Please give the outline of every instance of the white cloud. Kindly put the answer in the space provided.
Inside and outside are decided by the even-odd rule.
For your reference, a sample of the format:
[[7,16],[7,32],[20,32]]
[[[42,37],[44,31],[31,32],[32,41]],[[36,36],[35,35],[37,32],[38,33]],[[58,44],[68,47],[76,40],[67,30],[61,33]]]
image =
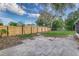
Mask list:
[[6,11],[6,10],[10,11],[19,15],[23,15],[27,13],[20,7],[20,6],[15,3],[0,3],[0,11]]
[[41,15],[39,14],[29,13],[27,14],[31,17],[39,17]]
[[3,25],[8,25],[9,22],[16,22],[16,21],[10,18],[0,17],[0,21],[1,21],[5,24]]

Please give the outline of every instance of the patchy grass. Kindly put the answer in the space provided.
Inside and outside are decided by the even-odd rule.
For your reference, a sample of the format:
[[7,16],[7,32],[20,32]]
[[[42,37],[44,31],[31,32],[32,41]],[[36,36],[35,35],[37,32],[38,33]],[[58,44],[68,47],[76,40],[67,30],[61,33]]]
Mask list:
[[31,34],[24,34],[22,35],[17,35],[17,37],[21,39],[32,38],[34,36]]
[[52,31],[48,32],[42,33],[42,35],[46,36],[50,36],[59,37],[63,36],[61,37],[72,35],[76,34],[75,33],[75,31]]
[[22,35],[17,35],[17,37],[21,39],[25,39],[30,38],[30,39],[38,34],[24,34]]

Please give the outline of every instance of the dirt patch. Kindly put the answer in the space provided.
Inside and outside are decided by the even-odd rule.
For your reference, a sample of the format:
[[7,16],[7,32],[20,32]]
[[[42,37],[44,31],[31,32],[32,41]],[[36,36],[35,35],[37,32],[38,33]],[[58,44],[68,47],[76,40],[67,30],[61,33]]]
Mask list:
[[6,48],[16,45],[22,43],[21,39],[20,39],[17,37],[3,37],[1,38],[0,39],[0,50]]

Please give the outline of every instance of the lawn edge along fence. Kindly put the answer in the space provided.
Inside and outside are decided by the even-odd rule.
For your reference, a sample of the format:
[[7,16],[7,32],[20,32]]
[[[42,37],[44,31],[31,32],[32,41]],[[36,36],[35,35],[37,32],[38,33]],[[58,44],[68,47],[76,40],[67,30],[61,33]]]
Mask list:
[[3,29],[5,29],[7,31],[4,35],[3,33],[3,36],[13,36],[26,34],[38,33],[51,31],[51,29],[47,27],[37,26],[0,26],[0,30]]

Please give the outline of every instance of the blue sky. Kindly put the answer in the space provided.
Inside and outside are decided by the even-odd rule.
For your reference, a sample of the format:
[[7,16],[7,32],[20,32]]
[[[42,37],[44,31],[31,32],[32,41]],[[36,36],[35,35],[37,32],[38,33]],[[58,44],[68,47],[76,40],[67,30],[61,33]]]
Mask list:
[[[16,4],[16,3],[11,3],[11,4],[10,3],[7,3],[5,4],[5,3],[0,4],[0,21],[2,21],[5,25],[8,24],[9,22],[13,21],[13,22],[22,22],[26,24],[32,24],[32,23],[35,23],[35,22],[40,15],[39,12],[41,12],[42,10],[44,10],[44,6],[42,6],[41,4],[31,4],[31,3],[28,3],[28,4],[27,3],[23,3],[23,4],[22,3]],[[66,11],[66,14],[70,13],[71,11],[73,11],[73,10],[68,10]],[[51,13],[51,8],[49,7],[48,10]],[[77,4],[77,8],[76,9],[78,8],[79,4]],[[74,10],[75,10],[75,9]],[[65,17],[65,16],[64,16]]]

